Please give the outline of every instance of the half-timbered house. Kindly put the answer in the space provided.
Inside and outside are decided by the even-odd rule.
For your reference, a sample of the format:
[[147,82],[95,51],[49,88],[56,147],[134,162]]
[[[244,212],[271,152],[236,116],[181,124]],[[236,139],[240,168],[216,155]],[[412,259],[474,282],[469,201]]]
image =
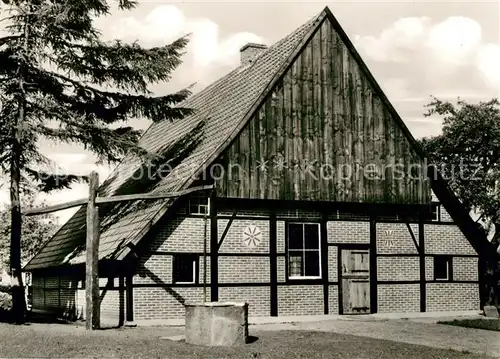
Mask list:
[[[178,191],[202,184],[214,184],[214,189],[170,200],[128,203],[102,208],[99,273],[101,277],[101,316],[118,322],[183,318],[185,302],[218,301],[248,301],[250,316],[267,316],[480,310],[478,255],[488,248],[486,239],[436,169],[426,163],[425,155],[329,9],[325,10],[271,47],[251,43],[241,49],[241,65],[188,100],[187,105],[195,109],[195,113],[178,122],[153,124],[141,139],[141,146],[159,154],[167,154],[168,165],[153,164],[154,178],[137,176],[146,166],[132,157],[122,162],[100,188],[99,196],[147,192]],[[84,315],[85,208],[80,209],[24,268],[33,274],[33,308],[75,318]]]

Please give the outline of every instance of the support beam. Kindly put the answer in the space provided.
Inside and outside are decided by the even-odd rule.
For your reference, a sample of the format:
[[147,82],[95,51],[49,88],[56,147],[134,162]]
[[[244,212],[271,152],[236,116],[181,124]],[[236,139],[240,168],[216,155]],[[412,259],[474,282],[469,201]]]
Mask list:
[[426,252],[425,248],[424,227],[424,218],[423,213],[424,209],[419,210],[419,221],[418,225],[419,231],[419,256],[420,278],[420,312],[426,312],[426,283],[425,260],[425,252]]
[[413,231],[409,222],[406,222],[406,225],[410,234],[410,235],[418,253],[420,253],[420,249],[415,235]]
[[210,197],[210,204],[209,208],[210,212],[210,274],[211,296],[211,301],[214,302],[218,301],[218,232],[217,213],[218,213],[217,204],[216,193],[214,189]]
[[89,202],[87,198],[82,198],[84,199],[80,199],[56,205],[44,207],[45,208],[35,208],[27,210],[24,214],[24,215],[29,216],[31,216],[49,213],[85,205]]
[[376,218],[373,214],[370,219],[370,282],[370,301],[371,313],[378,313],[378,288],[377,284],[378,280],[377,275],[377,243],[376,222]]
[[[99,197],[95,198],[95,204],[102,204],[126,201],[143,200],[154,200],[171,198],[180,197],[194,192],[213,189],[213,185],[208,185],[206,186],[202,186],[194,187],[181,191],[166,193],[145,193],[128,195],[124,195],[108,197]],[[27,210],[23,215],[31,216],[50,213],[85,205],[88,203],[88,199],[85,198],[41,208],[35,208]]]
[[127,195],[123,195],[108,197],[98,197],[95,202],[98,204],[103,204],[108,203],[128,201],[143,200],[154,200],[172,198],[179,197],[196,192],[204,190],[208,190],[213,189],[213,185],[209,185],[207,186],[201,186],[189,188],[185,190],[176,192],[164,193],[147,193]]
[[134,322],[134,314],[133,305],[134,301],[133,296],[133,278],[131,274],[127,274],[126,279],[126,321],[125,326],[129,327],[133,327],[137,325]]
[[329,292],[328,253],[329,250],[327,234],[327,229],[328,215],[326,211],[323,211],[322,215],[322,219],[320,225],[321,252],[321,266],[322,270],[323,292],[324,312],[325,316],[329,314]]
[[95,202],[97,195],[99,184],[99,178],[97,172],[91,172],[89,179],[89,198],[87,206],[86,231],[86,307],[86,330],[92,330],[99,329],[100,325],[99,278],[98,271],[99,227],[99,221],[98,208]]
[[207,303],[207,253],[208,251],[207,232],[208,213],[205,213],[204,218],[204,233],[203,242],[204,246],[203,251],[203,303]]
[[125,321],[125,280],[124,276],[121,271],[120,271],[118,279],[119,279],[119,321],[118,326],[120,327],[124,325]]
[[223,242],[226,237],[233,222],[236,217],[237,213],[237,211],[235,210],[232,215],[225,228],[219,241],[218,242],[218,250],[220,250],[221,245],[222,247]]
[[270,219],[269,250],[270,256],[270,315],[274,317],[278,317],[278,289],[277,266],[277,226],[276,211],[272,208]]

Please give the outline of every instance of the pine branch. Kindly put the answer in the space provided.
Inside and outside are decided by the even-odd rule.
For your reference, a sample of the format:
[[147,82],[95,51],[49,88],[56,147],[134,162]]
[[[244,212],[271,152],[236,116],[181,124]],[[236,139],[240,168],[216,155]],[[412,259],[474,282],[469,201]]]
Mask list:
[[24,168],[27,174],[34,182],[38,183],[38,190],[42,192],[50,192],[56,190],[69,189],[73,183],[82,182],[86,182],[87,178],[86,176],[83,176],[71,174],[56,174],[50,173],[43,171],[39,171],[28,168]]
[[147,49],[143,48],[137,43],[125,44],[118,40],[109,45],[98,40],[88,45],[79,45],[68,49],[68,43],[61,40],[53,50],[53,54],[48,60],[55,64],[58,68],[70,75],[89,81],[101,86],[106,85],[115,87],[122,90],[143,93],[147,92],[147,84],[170,80],[171,71],[181,64],[182,49],[186,46],[188,41],[187,37],[183,37],[166,46]]
[[[168,81],[172,73],[180,64],[188,38],[183,37],[166,46],[145,48],[136,43],[129,44],[118,41],[108,43],[101,40],[99,30],[94,27],[94,18],[109,14],[110,8],[106,0],[54,0],[50,1],[32,0],[11,3],[12,13],[5,28],[11,33],[0,38],[0,94],[3,106],[0,112],[0,169],[4,174],[12,157],[13,135],[17,133],[22,144],[19,164],[26,175],[39,181],[46,175],[48,179],[40,188],[47,190],[58,187],[54,184],[62,179],[49,175],[50,171],[39,170],[40,165],[47,162],[40,153],[38,145],[44,138],[56,142],[77,143],[96,154],[100,161],[115,162],[128,155],[156,157],[146,152],[138,143],[141,132],[126,125],[126,121],[136,117],[154,121],[177,121],[194,111],[185,105],[190,92],[190,88],[154,97],[149,89],[150,84]],[[120,0],[118,5],[120,9],[130,9],[136,6],[136,1]],[[15,124],[20,112],[21,102],[24,121],[18,129]],[[21,36],[29,28],[29,37]],[[125,125],[112,129],[112,124]],[[70,185],[71,181],[61,186]]]

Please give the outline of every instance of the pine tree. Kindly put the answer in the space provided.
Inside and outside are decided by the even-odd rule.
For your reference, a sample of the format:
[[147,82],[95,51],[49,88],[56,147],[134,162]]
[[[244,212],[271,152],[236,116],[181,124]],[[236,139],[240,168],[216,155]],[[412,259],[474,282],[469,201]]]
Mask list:
[[[51,173],[46,165],[50,161],[38,150],[40,141],[75,143],[96,154],[99,161],[115,162],[127,155],[145,155],[146,151],[137,144],[141,132],[125,124],[131,118],[142,118],[154,121],[180,120],[192,110],[177,105],[189,95],[188,89],[163,96],[155,96],[148,87],[154,83],[168,81],[173,70],[180,65],[187,38],[183,37],[166,46],[145,48],[136,43],[129,44],[119,41],[103,42],[92,20],[110,14],[111,8],[106,0],[3,0],[10,16],[0,23],[9,34],[0,38],[0,93],[2,105],[0,116],[0,169],[10,177],[11,223],[10,258],[12,281],[17,285],[13,289],[13,316],[18,324],[24,322],[24,298],[21,274],[20,248],[21,226],[20,187],[27,179],[36,181],[42,190],[46,191],[69,186],[72,182],[83,179],[75,175]],[[133,9],[137,4],[130,0],[119,0],[118,8],[123,11]]]

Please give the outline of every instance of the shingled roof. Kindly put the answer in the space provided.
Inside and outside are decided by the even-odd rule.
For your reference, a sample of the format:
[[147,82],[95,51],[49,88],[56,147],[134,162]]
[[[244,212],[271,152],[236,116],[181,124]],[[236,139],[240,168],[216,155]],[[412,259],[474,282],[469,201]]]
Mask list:
[[[242,65],[203,90],[191,96],[182,106],[193,108],[195,113],[181,120],[152,124],[140,140],[140,145],[154,153],[168,146],[191,131],[206,119],[203,140],[189,156],[167,176],[158,183],[151,192],[177,191],[189,187],[198,172],[246,121],[260,101],[275,76],[282,71],[302,46],[312,31],[325,15],[324,11],[259,55],[253,62],[247,65]],[[103,230],[101,234],[99,249],[99,259],[122,259],[126,254],[130,242],[136,243],[165,213],[174,200],[155,203],[122,216],[116,223],[106,226],[107,218],[102,219]],[[69,221],[64,224],[54,236],[25,267],[25,271],[64,265],[79,264],[85,262],[85,233],[86,209],[82,206]],[[99,192],[100,196],[119,195],[121,186],[128,180],[141,165],[140,161],[129,157],[119,165],[101,187]]]
[[[425,155],[371,74],[348,38],[328,8],[325,8],[321,13],[263,52],[250,64],[242,65],[203,90],[189,98],[182,106],[193,108],[195,113],[181,120],[153,124],[145,133],[140,141],[141,146],[154,153],[159,153],[199,127],[200,123],[204,124],[203,138],[171,173],[153,186],[149,192],[177,191],[190,187],[203,168],[213,162],[221,152],[239,132],[248,121],[279,78],[293,61],[325,18],[329,19],[350,50],[393,116],[417,151],[423,156]],[[130,251],[129,244],[137,244],[147,233],[165,214],[174,201],[175,200],[159,201],[142,206],[138,200],[133,209],[119,215],[117,220],[105,215],[101,224],[101,236],[99,248],[99,259],[123,259]],[[64,265],[80,264],[85,262],[85,232],[86,210],[83,206],[55,235],[26,266],[24,270],[33,270]],[[439,175],[433,176],[432,187],[445,207],[477,251],[489,251],[486,236],[477,228],[465,209],[447,186],[443,179]],[[99,196],[123,195],[125,186],[143,164],[138,159],[126,158],[113,172],[100,188]],[[142,193],[144,188],[135,188]]]

